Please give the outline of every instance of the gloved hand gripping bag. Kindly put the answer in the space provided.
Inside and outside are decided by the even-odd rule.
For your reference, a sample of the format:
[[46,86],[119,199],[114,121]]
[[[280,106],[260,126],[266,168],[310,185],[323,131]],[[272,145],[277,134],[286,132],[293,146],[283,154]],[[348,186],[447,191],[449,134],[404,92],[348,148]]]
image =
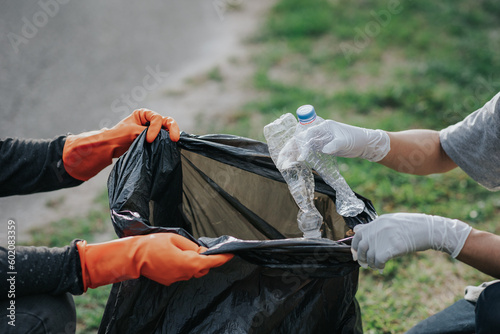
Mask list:
[[152,233],[178,233],[207,248],[207,254],[232,253],[236,255],[231,261],[220,267],[212,269],[203,277],[175,283],[167,287],[143,277],[115,284],[112,288],[98,333],[362,333],[360,309],[355,299],[358,281],[359,265],[353,261],[348,243],[334,241],[344,238],[355,225],[369,222],[376,217],[372,202],[357,194],[366,203],[364,211],[355,217],[341,217],[335,211],[335,192],[316,175],[315,205],[324,217],[322,232],[323,239],[303,239],[296,220],[298,209],[281,175],[272,162],[265,143],[231,135],[213,135],[199,136],[182,133],[178,143],[171,142],[167,132],[163,130],[151,145],[146,142],[145,131],[140,135],[125,154],[116,162],[108,181],[108,187],[112,222],[118,237]]

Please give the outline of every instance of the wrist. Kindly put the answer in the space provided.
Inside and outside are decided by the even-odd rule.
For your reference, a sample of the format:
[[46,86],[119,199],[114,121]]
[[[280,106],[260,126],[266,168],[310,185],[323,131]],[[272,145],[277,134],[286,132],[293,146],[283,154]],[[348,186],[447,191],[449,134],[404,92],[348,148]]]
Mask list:
[[62,158],[65,169],[69,175],[76,179],[83,181],[87,181],[112,163],[112,159],[120,156],[126,151],[135,138],[135,135],[126,131],[114,128],[110,129],[104,128],[100,130],[82,133],[77,135],[70,135],[66,137]]
[[87,242],[85,240],[81,240],[76,243],[76,245],[78,252],[80,260],[81,275],[83,287],[83,292],[86,292],[91,283],[90,282],[90,277],[89,279],[88,271],[86,265],[86,253],[85,251],[87,246]]
[[456,258],[462,249],[472,229],[472,227],[466,223],[459,220],[435,216],[431,216],[433,225],[430,231],[433,237],[433,249],[448,253],[451,257]]
[[368,129],[363,129],[366,135],[366,139],[365,148],[360,157],[364,159],[368,160],[372,162],[377,162],[383,159],[387,155],[390,150],[390,139],[389,135],[385,131],[377,129],[378,130]]
[[82,274],[82,280],[85,292],[89,288],[93,288],[130,279],[134,279],[139,278],[142,264],[140,252],[141,244],[137,237],[127,237],[125,238],[94,244],[88,244],[84,241],[77,242],[77,246],[80,258]]

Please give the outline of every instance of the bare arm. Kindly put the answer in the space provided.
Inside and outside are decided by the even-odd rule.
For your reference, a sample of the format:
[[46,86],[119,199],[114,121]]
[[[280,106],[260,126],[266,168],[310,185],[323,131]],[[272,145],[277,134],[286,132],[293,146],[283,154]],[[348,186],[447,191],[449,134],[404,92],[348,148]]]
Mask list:
[[436,173],[443,173],[449,171],[457,166],[446,153],[441,146],[438,131],[426,130],[410,130],[398,132],[388,132],[391,148],[387,155],[378,163],[400,172],[418,175],[426,175]]
[[457,259],[481,271],[482,272],[497,278],[500,278],[500,236],[487,232],[472,229],[461,251],[457,257]]

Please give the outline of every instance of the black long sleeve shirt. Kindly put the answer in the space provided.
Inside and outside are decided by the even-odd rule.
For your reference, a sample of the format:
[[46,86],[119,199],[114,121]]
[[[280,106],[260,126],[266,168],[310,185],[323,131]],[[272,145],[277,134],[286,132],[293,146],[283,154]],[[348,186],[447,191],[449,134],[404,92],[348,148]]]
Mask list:
[[[14,242],[9,242],[9,233],[6,240],[0,240],[0,299],[12,298],[26,295],[47,293],[56,294],[67,292],[74,294],[83,294],[83,285],[81,277],[81,266],[75,239],[69,246],[58,248],[15,246]],[[0,197],[49,191],[76,186],[83,182],[71,177],[64,168],[62,154],[66,137],[61,136],[51,140],[36,140],[8,139],[0,140]]]

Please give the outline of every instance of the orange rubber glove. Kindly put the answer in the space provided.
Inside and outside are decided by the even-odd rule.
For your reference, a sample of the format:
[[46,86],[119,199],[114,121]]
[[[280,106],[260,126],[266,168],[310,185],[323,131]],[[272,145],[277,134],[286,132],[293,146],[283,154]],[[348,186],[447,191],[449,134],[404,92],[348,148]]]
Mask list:
[[188,280],[193,277],[200,277],[208,273],[211,268],[221,266],[232,258],[233,254],[209,255],[199,255],[207,249],[200,246],[182,236],[172,233],[156,233],[147,235],[128,237],[98,244],[87,244],[85,240],[77,242],[77,246],[81,260],[82,276],[85,291],[89,288],[93,288],[130,279],[135,279],[142,275],[164,285],[169,285],[178,281]]
[[178,126],[174,119],[170,117],[164,117],[148,109],[137,109],[129,116],[110,129],[105,128],[97,131],[88,132],[77,135],[69,135],[66,139],[65,145],[63,151],[63,161],[66,171],[74,178],[79,180],[86,181],[94,176],[107,166],[111,164],[113,158],[117,158],[127,151],[132,143],[146,127],[147,122],[150,124],[147,133],[147,142],[152,143],[159,133],[162,127],[166,128],[170,133],[171,140],[175,142],[179,140],[180,135]]

